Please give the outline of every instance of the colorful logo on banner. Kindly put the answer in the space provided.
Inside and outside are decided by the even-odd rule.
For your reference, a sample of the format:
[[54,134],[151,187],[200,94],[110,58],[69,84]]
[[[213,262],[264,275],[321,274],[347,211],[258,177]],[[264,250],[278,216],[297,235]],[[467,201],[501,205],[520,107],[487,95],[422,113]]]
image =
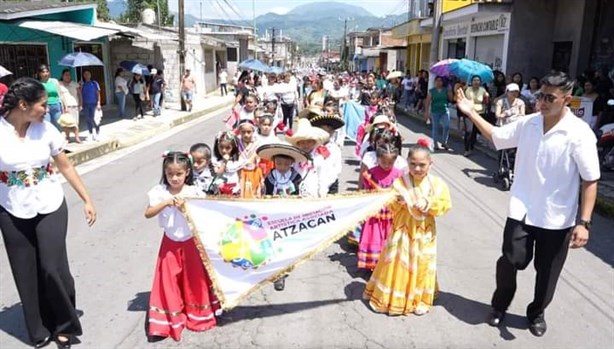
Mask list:
[[185,213],[193,229],[195,239],[219,300],[225,309],[233,308],[245,297],[260,286],[268,283],[325,248],[353,228],[359,222],[376,213],[396,197],[393,191],[342,196],[323,199],[292,199],[228,200],[190,199],[186,200]]
[[249,216],[245,216],[243,220],[239,219],[232,223],[222,235],[220,252],[225,261],[245,270],[250,269],[255,269],[266,264],[270,259],[274,253],[271,239],[268,235],[263,223],[268,219],[266,216],[259,218],[253,214]]

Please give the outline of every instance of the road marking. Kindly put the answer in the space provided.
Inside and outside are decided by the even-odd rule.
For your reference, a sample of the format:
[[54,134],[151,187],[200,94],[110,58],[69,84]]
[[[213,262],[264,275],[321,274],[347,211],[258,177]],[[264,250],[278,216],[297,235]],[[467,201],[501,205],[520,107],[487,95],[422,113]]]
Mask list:
[[[201,117],[170,129],[159,134],[145,141],[129,147],[115,151],[75,167],[79,175],[82,176],[106,165],[117,160],[170,137],[176,134],[184,131],[200,123],[207,121],[217,115],[228,107],[223,107],[215,111],[207,114],[206,114]],[[64,184],[66,181],[64,177],[60,175],[60,183]]]

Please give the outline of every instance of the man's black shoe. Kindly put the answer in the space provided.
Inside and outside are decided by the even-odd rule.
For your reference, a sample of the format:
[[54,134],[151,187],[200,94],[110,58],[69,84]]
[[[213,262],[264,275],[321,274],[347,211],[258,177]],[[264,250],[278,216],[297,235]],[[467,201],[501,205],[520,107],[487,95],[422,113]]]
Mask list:
[[537,337],[540,337],[544,335],[547,329],[547,325],[543,315],[541,315],[530,321],[530,324],[529,329],[532,334]]
[[489,316],[488,323],[490,326],[496,327],[500,325],[504,317],[505,313],[493,309],[490,314]]

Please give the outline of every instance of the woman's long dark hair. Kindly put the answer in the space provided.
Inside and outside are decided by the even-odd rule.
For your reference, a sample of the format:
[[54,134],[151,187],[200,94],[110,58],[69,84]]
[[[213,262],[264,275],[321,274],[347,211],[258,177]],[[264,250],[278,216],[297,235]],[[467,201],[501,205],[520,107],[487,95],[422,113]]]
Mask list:
[[21,77],[11,84],[7,92],[3,97],[2,106],[0,106],[0,115],[4,115],[9,112],[18,107],[19,101],[22,100],[29,104],[35,103],[45,96],[46,91],[41,82],[35,79],[27,77]]

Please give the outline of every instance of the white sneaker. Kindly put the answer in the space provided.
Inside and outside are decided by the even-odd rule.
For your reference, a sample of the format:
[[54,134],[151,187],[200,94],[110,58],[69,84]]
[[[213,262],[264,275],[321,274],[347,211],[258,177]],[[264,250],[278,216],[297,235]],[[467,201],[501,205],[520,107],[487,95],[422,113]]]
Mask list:
[[89,134],[86,139],[87,142],[92,142],[94,141],[94,137],[93,134]]

